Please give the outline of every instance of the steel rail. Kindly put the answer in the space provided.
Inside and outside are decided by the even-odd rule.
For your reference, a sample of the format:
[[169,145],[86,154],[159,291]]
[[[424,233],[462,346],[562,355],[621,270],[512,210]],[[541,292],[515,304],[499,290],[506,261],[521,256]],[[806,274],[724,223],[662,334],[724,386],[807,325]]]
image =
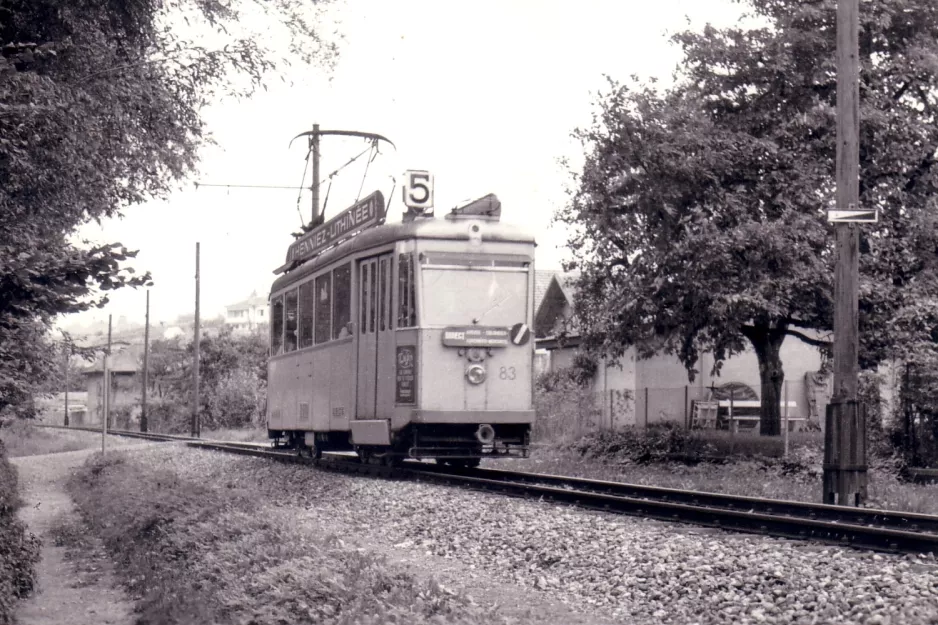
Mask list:
[[[841,521],[765,512],[742,506],[737,508],[710,505],[693,501],[693,496],[707,496],[712,494],[672,489],[657,489],[673,496],[681,492],[688,497],[688,502],[653,498],[654,488],[650,487],[639,497],[573,488],[570,483],[598,484],[594,481],[489,469],[455,470],[409,461],[400,467],[372,465],[332,458],[316,460],[291,453],[262,447],[190,441],[189,446],[259,457],[271,457],[284,461],[313,465],[323,468],[388,477],[408,477],[427,481],[457,484],[479,490],[500,492],[518,497],[533,497],[575,505],[580,507],[672,522],[680,522],[737,532],[816,541],[857,548],[891,552],[938,552],[938,534],[906,529],[849,523]],[[781,503],[796,503],[716,494],[726,502],[733,499],[749,503],[762,502],[767,510]],[[818,506],[814,504],[802,504],[789,509],[805,511]],[[597,482],[601,485],[626,488],[635,486],[611,482]],[[545,485],[542,481],[545,477],[554,479],[554,485]],[[937,523],[938,518],[915,514]],[[886,511],[872,511],[882,515],[894,514]],[[904,518],[910,514],[894,513]]]
[[554,475],[492,469],[454,469],[427,465],[420,470],[459,474],[502,481],[510,481],[576,489],[635,498],[660,500],[692,505],[803,518],[854,525],[862,525],[938,534],[938,516],[918,513],[867,508],[863,508],[715,493]]

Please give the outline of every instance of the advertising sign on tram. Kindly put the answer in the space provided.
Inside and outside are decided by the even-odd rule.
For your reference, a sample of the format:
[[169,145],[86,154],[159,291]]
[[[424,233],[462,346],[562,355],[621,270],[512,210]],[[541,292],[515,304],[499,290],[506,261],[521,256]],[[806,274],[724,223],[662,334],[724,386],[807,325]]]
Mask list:
[[340,213],[333,218],[302,236],[289,246],[286,260],[287,264],[307,259],[315,255],[344,238],[366,228],[379,224],[384,219],[386,212],[386,206],[383,196],[380,191],[376,191]]

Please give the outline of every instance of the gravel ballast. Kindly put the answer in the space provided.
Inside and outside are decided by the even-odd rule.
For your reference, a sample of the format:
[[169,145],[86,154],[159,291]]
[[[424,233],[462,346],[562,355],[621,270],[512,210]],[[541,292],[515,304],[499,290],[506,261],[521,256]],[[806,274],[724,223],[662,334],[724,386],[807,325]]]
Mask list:
[[171,466],[185,478],[206,480],[256,492],[260,501],[298,508],[298,523],[338,531],[361,544],[425,555],[428,562],[444,559],[464,565],[467,576],[483,575],[527,589],[531,604],[547,599],[563,602],[578,612],[631,623],[807,623],[913,624],[938,622],[938,566],[933,556],[892,556],[793,541],[727,533],[583,510],[436,485],[348,476],[260,459],[226,455],[174,445],[131,452],[131,456],[156,465]]

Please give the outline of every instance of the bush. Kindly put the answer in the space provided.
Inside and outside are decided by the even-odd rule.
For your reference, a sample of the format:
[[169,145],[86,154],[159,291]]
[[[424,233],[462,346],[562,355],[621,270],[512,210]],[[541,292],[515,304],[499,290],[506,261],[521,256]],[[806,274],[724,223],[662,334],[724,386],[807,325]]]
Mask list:
[[147,409],[148,431],[170,434],[189,434],[191,429],[191,406],[187,405],[182,401],[174,398],[162,398],[148,401]]
[[68,488],[89,527],[117,559],[124,578],[138,600],[139,623],[166,625],[197,623],[251,623],[255,625],[278,625],[285,623],[348,625],[355,623],[452,623],[493,622],[492,618],[462,598],[393,567],[377,555],[349,546],[324,532],[297,532],[296,511],[267,508],[259,513],[256,493],[218,480],[202,483],[182,477],[170,469],[157,469],[126,456],[111,454],[106,459],[94,458],[69,480]]
[[28,532],[26,526],[16,517],[16,511],[22,504],[18,495],[16,470],[7,459],[4,445],[0,441],[0,563],[4,563],[0,568],[0,623],[12,622],[12,612],[16,600],[28,596],[34,588],[36,577],[35,566],[39,559],[40,540]]
[[573,443],[569,447],[585,457],[624,462],[645,463],[664,459],[670,454],[704,453],[705,444],[685,430],[674,424],[666,422],[643,428],[631,426],[620,430],[591,432]]

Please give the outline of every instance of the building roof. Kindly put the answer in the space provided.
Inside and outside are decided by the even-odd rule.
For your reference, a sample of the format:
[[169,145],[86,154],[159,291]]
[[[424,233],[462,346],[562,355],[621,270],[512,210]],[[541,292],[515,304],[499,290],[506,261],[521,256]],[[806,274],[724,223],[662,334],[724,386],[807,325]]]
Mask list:
[[[575,292],[573,283],[580,276],[579,272],[572,272],[564,274],[553,270],[547,278],[543,293],[536,300],[537,304],[535,310],[535,335],[538,339],[553,338],[548,336],[556,328],[558,321],[566,316],[564,312],[573,308]],[[575,324],[566,321],[566,330],[568,335],[575,336]],[[536,276],[536,289],[540,276]]]
[[[120,351],[113,351],[108,360],[108,369],[113,373],[136,373],[138,370],[138,358],[137,349],[127,349]],[[82,370],[82,374],[89,375],[103,372],[103,356],[99,355],[93,364]]]
[[554,269],[544,269],[540,270],[535,270],[534,283],[534,308],[535,312],[539,309],[549,286],[554,276],[560,272]]
[[258,296],[256,289],[245,299],[233,304],[226,305],[226,309],[230,310],[247,309],[253,308],[266,307],[267,303],[267,297]]

